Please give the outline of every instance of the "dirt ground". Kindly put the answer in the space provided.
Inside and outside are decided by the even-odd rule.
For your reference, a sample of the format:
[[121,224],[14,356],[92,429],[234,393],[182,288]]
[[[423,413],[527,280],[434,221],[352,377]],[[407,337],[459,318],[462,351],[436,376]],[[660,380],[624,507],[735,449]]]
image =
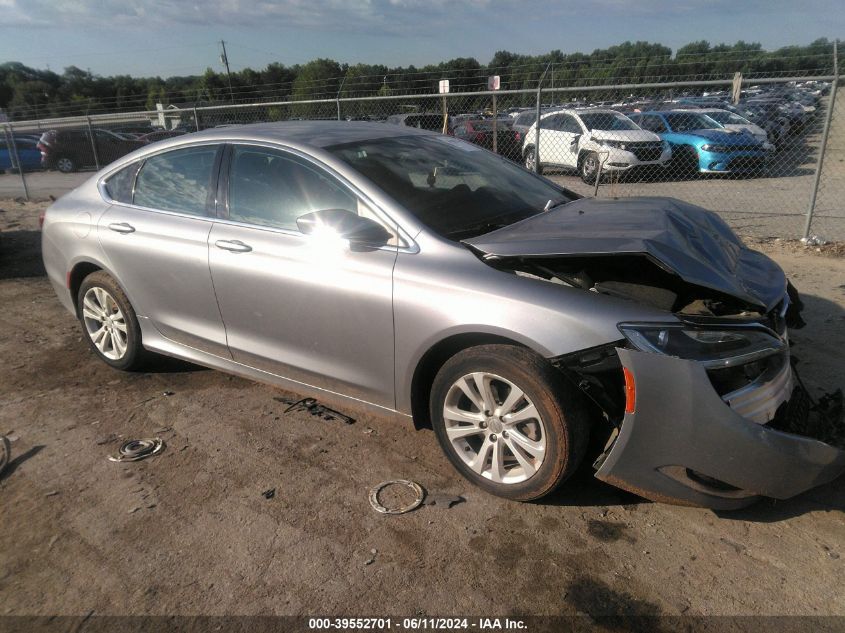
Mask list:
[[[433,433],[353,412],[355,424],[321,420],[304,413],[285,413],[285,391],[172,361],[149,373],[127,374],[110,369],[91,354],[74,319],[60,307],[41,267],[37,215],[44,204],[0,200],[0,431],[12,437],[13,461],[0,480],[0,614],[174,614],[397,615],[514,614],[663,615],[764,614],[845,615],[845,492],[842,479],[786,502],[764,501],[745,511],[724,513],[650,503],[594,480],[588,466],[542,503],[520,504],[486,495],[459,478],[441,454]],[[758,241],[754,245],[777,259],[804,296],[808,326],[794,334],[801,372],[814,396],[845,383],[845,263],[832,246],[819,253],[792,242]],[[426,506],[403,516],[382,516],[371,510],[366,493],[376,483],[389,478],[415,479],[433,495],[462,495],[464,503]],[[163,454],[135,463],[109,462],[124,438],[161,436],[167,444]]]

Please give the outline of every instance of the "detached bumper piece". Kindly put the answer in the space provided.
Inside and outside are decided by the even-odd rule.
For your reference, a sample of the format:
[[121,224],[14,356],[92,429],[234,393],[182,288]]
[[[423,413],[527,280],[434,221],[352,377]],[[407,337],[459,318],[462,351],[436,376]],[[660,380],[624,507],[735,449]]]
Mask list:
[[620,348],[618,354],[623,366],[632,375],[635,392],[632,413],[626,413],[615,441],[596,463],[596,478],[654,501],[722,509],[734,509],[747,506],[761,496],[785,499],[835,479],[845,470],[845,452],[813,438],[783,432],[747,419],[728,406],[715,391],[703,367],[697,362]]

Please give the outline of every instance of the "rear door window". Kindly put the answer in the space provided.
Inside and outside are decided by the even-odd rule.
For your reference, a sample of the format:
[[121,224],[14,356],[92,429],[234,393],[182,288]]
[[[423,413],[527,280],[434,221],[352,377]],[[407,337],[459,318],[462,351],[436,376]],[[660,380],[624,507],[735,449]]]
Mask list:
[[205,215],[212,189],[213,177],[213,170],[219,146],[211,145],[178,149],[153,156],[145,161],[137,177],[133,201],[137,205],[149,208],[183,213],[191,215]]

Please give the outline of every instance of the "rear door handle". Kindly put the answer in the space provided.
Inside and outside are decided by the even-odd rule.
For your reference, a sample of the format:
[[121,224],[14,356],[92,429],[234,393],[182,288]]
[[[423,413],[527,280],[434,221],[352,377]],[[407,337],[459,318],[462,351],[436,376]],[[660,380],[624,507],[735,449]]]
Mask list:
[[123,234],[133,233],[136,229],[131,225],[127,223],[123,222],[124,223],[112,223],[108,225],[108,228],[113,231]]
[[216,247],[227,251],[243,253],[251,251],[252,247],[238,240],[218,240],[214,243]]

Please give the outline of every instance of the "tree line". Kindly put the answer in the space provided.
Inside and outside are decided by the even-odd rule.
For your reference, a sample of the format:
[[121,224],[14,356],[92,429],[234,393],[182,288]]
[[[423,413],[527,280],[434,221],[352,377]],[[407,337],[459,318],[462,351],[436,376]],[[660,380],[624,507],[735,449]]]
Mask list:
[[487,75],[500,75],[503,89],[535,89],[545,71],[544,86],[585,86],[607,84],[729,78],[738,71],[749,77],[828,74],[832,67],[832,42],[823,37],[805,46],[792,46],[766,52],[759,43],[711,44],[706,41],[692,42],[674,51],[663,45],[645,42],[629,42],[588,53],[563,53],[557,49],[543,55],[527,55],[498,51],[486,65],[473,58],[460,58],[424,66],[391,67],[378,64],[345,64],[327,58],[289,66],[274,61],[261,70],[247,68],[230,74],[209,68],[199,76],[133,77],[128,75],[100,76],[71,65],[61,73],[32,68],[16,61],[0,64],[0,107],[11,120],[36,119],[110,112],[153,110],[156,104],[186,106],[407,94],[436,93],[439,79],[449,78],[451,92],[485,90]]

